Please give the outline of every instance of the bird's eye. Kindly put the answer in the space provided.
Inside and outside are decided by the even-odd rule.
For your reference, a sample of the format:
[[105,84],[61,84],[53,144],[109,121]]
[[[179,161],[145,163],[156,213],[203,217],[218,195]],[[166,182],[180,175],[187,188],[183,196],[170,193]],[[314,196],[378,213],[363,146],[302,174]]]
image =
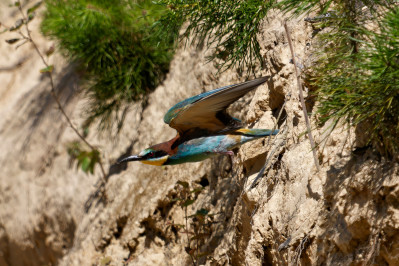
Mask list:
[[147,155],[150,157],[154,157],[154,152],[151,152]]

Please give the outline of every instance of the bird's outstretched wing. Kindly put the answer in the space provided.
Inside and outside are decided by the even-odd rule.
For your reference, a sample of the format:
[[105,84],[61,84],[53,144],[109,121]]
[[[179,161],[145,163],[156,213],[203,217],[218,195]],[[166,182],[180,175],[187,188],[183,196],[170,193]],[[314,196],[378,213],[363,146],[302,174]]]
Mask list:
[[164,117],[164,122],[168,124],[182,135],[192,129],[203,129],[210,133],[222,131],[233,126],[238,120],[233,118],[227,114],[225,110],[229,105],[237,100],[247,93],[268,80],[271,76],[266,76],[260,78],[248,81],[243,83],[222,87],[187,99],[175,105],[168,111]]

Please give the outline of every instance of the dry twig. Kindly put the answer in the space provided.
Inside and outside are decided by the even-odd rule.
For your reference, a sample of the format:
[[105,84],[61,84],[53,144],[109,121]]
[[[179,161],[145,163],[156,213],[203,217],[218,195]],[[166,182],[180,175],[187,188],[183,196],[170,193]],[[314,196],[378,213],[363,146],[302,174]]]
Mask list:
[[302,84],[300,76],[298,73],[297,66],[295,58],[294,51],[293,47],[289,30],[287,25],[284,21],[284,25],[289,45],[292,57],[292,60],[294,65],[295,73],[297,80],[298,87],[300,99],[304,115],[307,128],[307,131],[312,150],[314,159],[314,162],[318,171],[320,171],[320,168],[319,163],[317,157],[316,148],[313,137],[311,132],[311,128],[304,99],[303,94],[302,88]]
[[296,266],[300,265],[300,258],[302,253],[305,248],[305,244],[308,240],[308,236],[305,236],[300,242],[300,243],[296,249],[295,252],[295,254],[293,262]]
[[[51,71],[47,71],[49,72],[45,72],[49,76],[51,88],[50,92],[56,103],[59,109],[69,125],[80,139],[93,151],[97,149],[86,140],[86,139],[78,130],[72,123],[69,117],[66,113],[55,91],[55,87],[53,77]],[[22,16],[24,25],[27,32],[25,36],[22,32],[19,32],[24,39],[32,44],[35,50],[48,70],[51,67],[47,62],[32,37],[28,25],[28,19],[23,12],[21,2],[17,1],[18,5],[18,9]],[[106,180],[106,176],[104,168],[101,160],[99,160],[100,170],[101,168],[103,182],[107,181]]]

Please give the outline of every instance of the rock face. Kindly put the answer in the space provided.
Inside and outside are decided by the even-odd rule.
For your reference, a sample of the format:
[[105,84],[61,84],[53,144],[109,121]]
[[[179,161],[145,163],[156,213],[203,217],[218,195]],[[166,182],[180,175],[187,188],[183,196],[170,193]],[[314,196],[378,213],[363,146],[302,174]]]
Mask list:
[[[197,163],[162,167],[157,167],[135,163],[119,166],[115,165],[116,160],[128,154],[136,153],[148,146],[174,137],[175,132],[163,123],[163,115],[174,104],[190,96],[225,85],[245,81],[236,69],[215,75],[217,71],[211,63],[206,64],[207,51],[192,47],[180,48],[171,64],[171,70],[163,84],[150,95],[147,104],[137,103],[130,110],[118,140],[98,135],[94,127],[90,130],[89,141],[100,147],[108,175],[103,197],[94,195],[101,173],[97,168],[95,175],[86,175],[69,164],[66,145],[76,137],[61,115],[49,93],[49,80],[38,72],[43,66],[31,45],[27,44],[16,50],[1,41],[0,90],[0,162],[2,173],[0,184],[0,265],[38,265],[49,264],[72,265],[187,265],[191,264],[222,265],[284,265],[357,264],[399,265],[399,165],[381,159],[370,147],[355,147],[357,136],[354,129],[337,128],[326,138],[331,129],[329,124],[319,129],[313,124],[321,171],[317,172],[308,140],[289,49],[283,25],[284,15],[271,13],[258,36],[268,68],[257,75],[272,75],[271,81],[231,105],[230,112],[255,128],[272,128],[276,122],[281,131],[278,136],[248,143],[239,149],[233,164],[223,156]],[[78,77],[59,54],[48,59],[54,64],[58,96],[76,126],[86,102],[78,92]],[[288,21],[295,48],[295,53],[301,65],[312,68],[312,27],[299,18]],[[37,20],[31,26],[40,49],[44,51],[53,44],[37,34]],[[309,113],[317,109],[305,88]],[[251,188],[254,179],[266,163],[264,176]],[[12,25],[12,17],[3,22]]]

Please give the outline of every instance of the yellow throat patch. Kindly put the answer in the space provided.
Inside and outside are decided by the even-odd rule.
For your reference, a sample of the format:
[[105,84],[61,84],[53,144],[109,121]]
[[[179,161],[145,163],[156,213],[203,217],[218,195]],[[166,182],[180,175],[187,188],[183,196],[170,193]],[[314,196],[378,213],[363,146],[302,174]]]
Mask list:
[[169,156],[167,155],[164,156],[159,158],[143,161],[139,161],[142,163],[151,165],[162,166],[167,160]]

